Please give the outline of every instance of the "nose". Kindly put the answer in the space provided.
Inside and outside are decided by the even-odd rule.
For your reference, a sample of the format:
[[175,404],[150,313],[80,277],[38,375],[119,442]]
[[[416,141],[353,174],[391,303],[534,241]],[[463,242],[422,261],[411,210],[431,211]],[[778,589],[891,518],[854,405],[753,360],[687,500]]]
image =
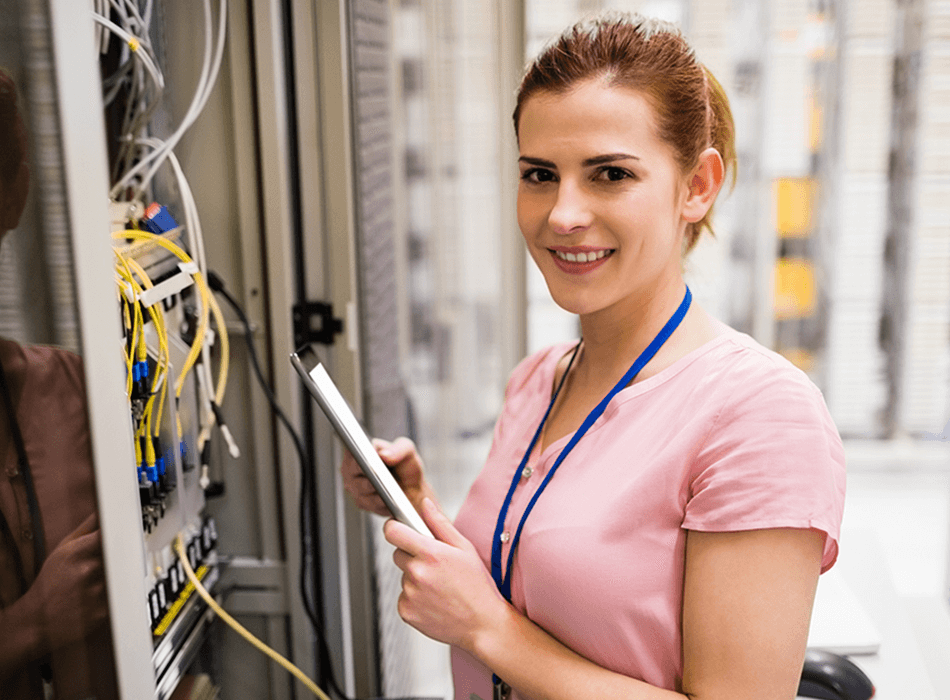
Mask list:
[[548,216],[549,225],[555,233],[566,235],[584,230],[591,225],[593,217],[589,202],[581,187],[565,177],[559,184],[554,204]]

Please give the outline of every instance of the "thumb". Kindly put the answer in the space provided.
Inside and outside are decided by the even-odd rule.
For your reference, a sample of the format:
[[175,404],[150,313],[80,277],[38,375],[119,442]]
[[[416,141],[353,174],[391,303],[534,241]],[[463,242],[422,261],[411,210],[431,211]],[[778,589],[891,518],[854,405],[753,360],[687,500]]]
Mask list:
[[430,498],[423,498],[421,515],[434,536],[440,541],[455,547],[464,549],[471,547],[470,542],[455,528],[453,524],[442,512]]

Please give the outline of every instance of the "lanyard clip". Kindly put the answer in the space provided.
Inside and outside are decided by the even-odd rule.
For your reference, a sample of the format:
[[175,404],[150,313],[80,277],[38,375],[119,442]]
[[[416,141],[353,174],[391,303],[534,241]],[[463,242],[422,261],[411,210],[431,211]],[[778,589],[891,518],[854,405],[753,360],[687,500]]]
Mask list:
[[493,678],[493,700],[509,700],[511,693],[511,688],[502,680],[496,675]]

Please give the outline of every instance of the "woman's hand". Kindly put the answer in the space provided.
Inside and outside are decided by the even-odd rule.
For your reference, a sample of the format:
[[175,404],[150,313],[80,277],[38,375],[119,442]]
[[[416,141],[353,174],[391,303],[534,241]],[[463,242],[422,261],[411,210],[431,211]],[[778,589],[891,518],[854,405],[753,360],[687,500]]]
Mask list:
[[[417,511],[421,511],[423,498],[435,500],[434,493],[425,478],[423,464],[414,444],[409,438],[401,437],[392,442],[374,438],[372,442],[384,464],[389,467],[395,478]],[[391,513],[351,454],[345,450],[341,468],[344,489],[352,496],[357,507],[384,517],[392,517]]]
[[398,612],[406,622],[428,636],[442,642],[473,651],[480,635],[487,632],[506,617],[509,606],[500,594],[474,547],[453,525],[431,500],[425,498],[420,513],[436,539],[429,538],[394,520],[387,521],[384,528],[385,539],[398,548],[392,559],[403,572],[402,591],[398,603]]

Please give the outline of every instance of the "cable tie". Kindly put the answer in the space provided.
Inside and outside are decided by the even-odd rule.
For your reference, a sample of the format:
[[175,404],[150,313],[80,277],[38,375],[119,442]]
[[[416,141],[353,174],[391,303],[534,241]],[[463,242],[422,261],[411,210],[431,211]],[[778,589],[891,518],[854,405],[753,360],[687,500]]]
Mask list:
[[130,37],[127,43],[132,52],[136,52],[140,47],[140,43],[138,39],[134,37]]

